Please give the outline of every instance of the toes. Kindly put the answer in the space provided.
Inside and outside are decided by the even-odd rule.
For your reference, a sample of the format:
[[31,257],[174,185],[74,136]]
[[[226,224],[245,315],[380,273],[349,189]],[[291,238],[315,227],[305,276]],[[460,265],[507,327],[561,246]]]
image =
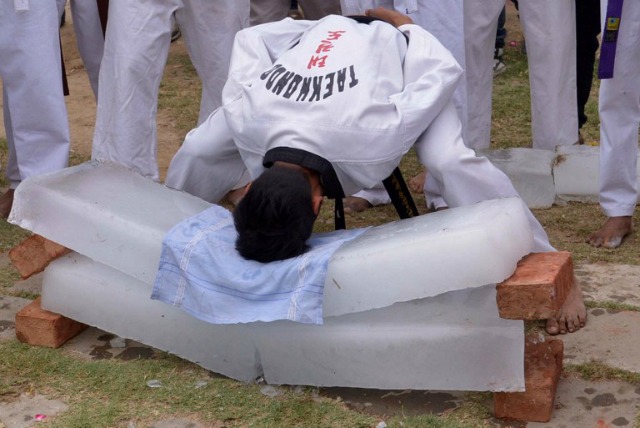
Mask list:
[[547,320],[547,332],[552,335],[562,334],[563,335],[567,333],[567,321],[563,315],[559,315],[555,318]]
[[551,335],[555,335],[559,334],[560,330],[557,320],[555,318],[551,318],[547,320],[546,329],[547,333]]
[[603,241],[599,236],[591,235],[591,236],[587,238],[586,242],[594,247],[598,248],[602,245]]

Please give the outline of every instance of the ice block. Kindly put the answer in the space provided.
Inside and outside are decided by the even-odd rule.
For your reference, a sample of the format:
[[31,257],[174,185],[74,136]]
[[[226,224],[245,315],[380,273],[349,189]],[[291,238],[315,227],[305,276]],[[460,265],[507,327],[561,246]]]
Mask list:
[[[447,210],[373,228],[337,252],[330,262],[325,288],[324,315],[330,316],[382,307],[398,302],[437,295],[446,291],[500,282],[510,276],[520,258],[529,253],[532,243],[532,236],[522,204],[518,198],[505,198]],[[91,162],[50,174],[25,180],[16,190],[16,202],[10,221],[148,284],[152,284],[157,270],[163,236],[174,224],[210,206],[210,204],[186,193],[173,190],[124,168],[108,163]]]
[[322,326],[305,325],[288,322],[276,322],[277,328],[265,324],[258,326],[256,338],[265,378],[269,383],[359,387],[383,389],[409,389],[483,391],[520,391],[524,389],[523,321],[510,322],[499,318],[495,304],[496,292],[494,284],[478,288],[454,291],[435,297],[410,301],[375,310],[327,318]]
[[556,192],[559,198],[564,200],[591,201],[597,201],[599,190],[599,147],[585,146],[558,146],[556,149],[556,162],[553,169]]
[[478,150],[477,154],[488,158],[492,163],[509,177],[520,196],[525,202],[529,208],[548,208],[552,206],[555,200],[556,192],[552,170],[555,158],[555,153],[547,150],[524,148],[514,148],[501,150]]
[[8,221],[71,249],[146,282],[153,283],[158,266],[162,239],[168,230],[179,221],[209,207],[211,204],[189,194],[171,189],[120,166],[114,164],[93,161],[52,173],[24,180],[16,190],[14,206]]
[[150,299],[151,285],[76,253],[72,253],[51,263],[43,272],[42,307],[84,323],[174,354],[221,374],[243,381],[252,381],[262,374],[253,335],[253,329],[246,325],[213,325],[192,317],[178,308]]
[[323,311],[325,317],[384,307],[399,302],[437,295],[449,291],[501,282],[512,274],[518,261],[532,250],[532,235],[521,200],[516,197],[485,201],[472,205],[441,211],[427,215],[398,221],[373,228],[339,248],[329,262],[325,286]]
[[170,189],[123,168],[108,164],[92,162],[25,181],[17,188],[15,205],[9,220],[84,255],[73,253],[50,264],[43,277],[42,305],[45,309],[172,353],[232,378],[249,381],[263,374],[267,382],[379,388],[513,391],[523,388],[523,322],[498,319],[494,284],[508,277],[515,268],[517,260],[529,252],[533,240],[521,200],[515,199],[493,200],[374,228],[364,238],[340,249],[331,261],[325,304],[325,325],[311,326],[289,322],[213,325],[196,319],[177,308],[149,299],[164,235],[175,223],[211,205],[195,197]]
[[396,304],[386,308],[327,318],[325,324],[313,326],[285,321],[236,325],[211,325],[190,317],[178,309],[149,299],[150,285],[80,255],[73,253],[51,263],[44,273],[42,300],[43,308],[178,355],[213,371],[243,381],[252,380],[261,375],[271,384],[361,387],[385,389],[418,389],[516,391],[524,388],[523,322],[498,318],[494,285],[447,293],[437,297]]

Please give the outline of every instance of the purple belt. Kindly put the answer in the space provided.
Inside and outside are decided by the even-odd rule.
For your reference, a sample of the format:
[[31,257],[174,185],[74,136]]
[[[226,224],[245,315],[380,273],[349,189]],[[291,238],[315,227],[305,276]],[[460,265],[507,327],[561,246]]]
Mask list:
[[623,0],[608,0],[607,12],[604,31],[603,32],[601,47],[600,59],[598,71],[598,79],[608,79],[613,77],[617,41],[621,18]]

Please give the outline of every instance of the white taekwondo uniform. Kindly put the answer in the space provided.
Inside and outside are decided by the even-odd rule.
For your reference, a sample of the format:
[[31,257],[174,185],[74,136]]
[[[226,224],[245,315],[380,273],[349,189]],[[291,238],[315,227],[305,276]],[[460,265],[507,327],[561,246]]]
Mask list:
[[61,169],[67,166],[69,150],[69,127],[63,92],[59,34],[60,3],[55,0],[31,0],[24,1],[0,0],[0,75],[3,85],[3,116],[9,152],[6,173],[11,188],[16,188],[19,183],[26,178]]
[[158,181],[156,113],[159,87],[169,50],[171,34],[171,18],[174,13],[196,70],[202,81],[202,96],[198,123],[202,122],[210,113],[221,105],[221,92],[227,77],[231,49],[236,32],[249,25],[249,0],[111,0],[109,7],[109,14],[103,58],[100,71],[96,126],[93,143],[92,158],[111,161],[131,168]]
[[[344,195],[375,185],[389,176],[410,148],[414,146],[421,162],[429,169],[444,191],[444,198],[452,207],[474,203],[481,200],[518,195],[509,180],[485,158],[476,157],[462,142],[460,121],[451,98],[462,71],[450,53],[433,36],[417,25],[404,25],[397,29],[387,23],[375,21],[367,25],[348,18],[333,15],[318,21],[295,21],[290,19],[243,30],[236,37],[228,82],[223,93],[224,107],[216,111],[200,126],[188,134],[183,145],[171,162],[166,181],[167,186],[184,190],[212,202],[217,202],[230,190],[247,183],[242,175],[247,171],[254,179],[276,160],[296,163],[319,170],[327,196],[340,197],[334,186],[336,178]],[[544,231],[529,211],[537,251],[552,250]]]
[[[607,217],[629,216],[633,215],[638,198],[637,175],[638,142],[638,129],[640,121],[640,2],[632,0],[628,0],[623,3],[622,13],[618,35],[613,78],[601,80],[599,97],[600,135],[600,204]],[[601,0],[601,18],[605,20],[606,14],[607,0]]]

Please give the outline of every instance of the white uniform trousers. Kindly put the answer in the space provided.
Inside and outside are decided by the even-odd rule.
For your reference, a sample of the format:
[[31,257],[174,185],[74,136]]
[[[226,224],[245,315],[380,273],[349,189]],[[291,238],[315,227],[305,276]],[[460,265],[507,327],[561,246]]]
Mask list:
[[[464,0],[441,1],[437,0],[341,0],[343,14],[363,14],[368,9],[379,7],[396,10],[409,16],[414,22],[435,36],[452,54],[461,67],[465,70],[464,9]],[[468,117],[467,84],[466,79],[461,79],[452,97],[462,125],[462,134],[464,141],[467,141]],[[353,195],[365,199],[374,206],[390,203],[390,198],[381,183],[380,185],[374,188],[364,190]],[[446,206],[442,199],[440,190],[436,186],[431,178],[427,178],[425,185],[425,194],[431,204],[437,207]]]
[[133,169],[150,178],[158,180],[156,115],[159,86],[169,50],[171,33],[171,17],[174,12],[189,52],[191,59],[202,82],[202,96],[198,123],[202,122],[213,111],[221,105],[221,92],[227,77],[231,51],[236,32],[249,25],[249,0],[139,0],[135,1],[113,0],[109,6],[109,19],[99,80],[99,91],[96,126],[93,144],[92,158],[110,160]]
[[[465,146],[461,136],[461,126],[454,107],[451,102],[436,118],[425,132],[420,137],[414,146],[420,162],[425,166],[441,191],[445,203],[451,208],[473,204],[485,200],[519,196],[509,178],[492,164],[486,157],[478,157],[473,150]],[[533,234],[534,242],[531,252],[537,252],[556,251],[549,242],[546,232],[522,200]]]
[[95,0],[71,0],[70,4],[72,15],[73,26],[76,37],[76,42],[78,50],[83,62],[94,95],[97,100],[98,92],[98,81],[100,66],[103,54],[104,46],[104,36],[102,30],[97,4]]
[[[552,150],[558,145],[574,144],[578,139],[577,100],[576,87],[575,0],[520,0],[519,13],[525,37],[528,60],[531,97],[531,111],[533,148]],[[493,79],[493,57],[498,17],[505,0],[464,0],[466,66],[469,108],[467,145],[475,149],[490,148],[492,83]]]
[[[264,23],[279,21],[287,17],[290,9],[291,0],[251,0],[251,13],[250,22],[252,26]],[[302,9],[305,19],[312,20],[317,20],[331,14],[341,14],[340,4],[339,0],[299,0],[298,3]]]
[[[469,205],[483,200],[518,196],[508,177],[492,165],[489,160],[483,157],[476,157],[473,151],[465,146],[461,137],[461,125],[454,105],[451,101],[433,121],[427,130],[416,141],[415,148],[420,160],[432,174],[443,192],[443,197],[450,207]],[[219,202],[227,192],[248,182],[246,170],[230,133],[222,110],[217,110],[199,127],[191,131],[172,160],[167,175],[166,186],[182,190],[214,203]],[[554,251],[549,242],[545,231],[523,202],[534,236],[533,252]]]
[[[613,79],[601,79],[599,96],[600,136],[600,204],[607,217],[632,216],[638,199],[637,181],[638,135],[640,119],[640,2],[633,0],[627,0],[623,2],[622,17],[618,36]],[[601,0],[601,18],[605,20],[607,0]]]
[[28,10],[16,11],[14,0],[0,0],[0,75],[3,85],[3,115],[9,152],[6,175],[14,189],[23,179],[67,167],[69,149],[69,128],[62,86],[59,28],[60,16],[56,0],[32,0],[28,2]]

